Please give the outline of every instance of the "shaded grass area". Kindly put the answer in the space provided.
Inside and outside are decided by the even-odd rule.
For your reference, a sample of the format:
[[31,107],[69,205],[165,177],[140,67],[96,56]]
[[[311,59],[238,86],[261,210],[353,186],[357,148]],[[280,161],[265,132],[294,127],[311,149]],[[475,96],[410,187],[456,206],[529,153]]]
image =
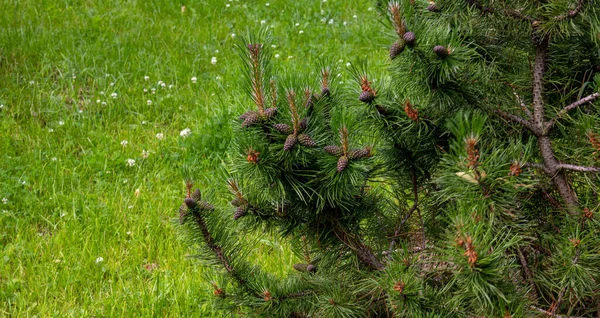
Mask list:
[[[213,295],[202,279],[204,269],[186,255],[194,252],[179,237],[173,218],[184,195],[183,180],[192,178],[202,190],[222,183],[222,163],[229,161],[226,152],[232,132],[228,125],[235,115],[253,106],[241,89],[241,63],[233,47],[237,36],[268,26],[274,37],[275,67],[313,79],[316,61],[323,59],[344,66],[347,60],[385,55],[385,51],[373,39],[381,36],[382,28],[376,22],[377,15],[366,0],[336,1],[196,1],[184,4],[163,0],[141,1],[23,1],[0,2],[0,93],[0,251],[0,316],[209,316],[214,314],[205,298]],[[288,246],[266,236],[253,256],[272,269],[285,274],[294,260]],[[339,76],[340,86],[349,83],[349,75]],[[191,135],[179,135],[187,127]]]

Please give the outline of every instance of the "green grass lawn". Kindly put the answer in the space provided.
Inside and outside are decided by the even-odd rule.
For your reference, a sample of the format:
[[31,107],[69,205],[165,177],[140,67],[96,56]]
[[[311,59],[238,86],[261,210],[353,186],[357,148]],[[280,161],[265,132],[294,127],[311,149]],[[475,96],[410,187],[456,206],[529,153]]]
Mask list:
[[[331,61],[340,69],[337,86],[349,85],[350,76],[343,72],[348,61],[377,60],[384,64],[386,37],[369,0],[290,1],[284,0],[248,1],[202,0],[184,4],[168,0],[126,1],[9,0],[0,2],[0,274],[0,316],[78,316],[214,316],[206,298],[213,295],[202,277],[206,269],[187,256],[194,252],[180,236],[174,220],[185,191],[184,180],[193,179],[200,188],[224,189],[221,164],[228,161],[227,150],[231,135],[230,120],[253,105],[241,89],[241,62],[234,48],[237,38],[248,30],[270,29],[274,37],[274,67],[310,77],[320,59]],[[272,238],[265,238],[255,255],[265,265],[284,274],[295,260],[289,249]]]

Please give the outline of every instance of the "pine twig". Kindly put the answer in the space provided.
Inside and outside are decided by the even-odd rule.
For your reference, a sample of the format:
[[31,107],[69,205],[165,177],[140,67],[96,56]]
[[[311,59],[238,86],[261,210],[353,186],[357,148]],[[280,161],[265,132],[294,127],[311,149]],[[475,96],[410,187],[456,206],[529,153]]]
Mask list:
[[531,131],[536,135],[538,134],[538,130],[536,128],[532,123],[532,122],[522,117],[500,110],[494,110],[494,112],[498,114],[501,117],[519,124],[523,126]]
[[560,163],[562,164],[558,164],[557,168],[575,171],[584,172],[596,173],[600,173],[600,167],[588,166],[582,166]]
[[563,116],[571,110],[572,110],[578,107],[587,103],[593,102],[595,100],[600,97],[600,93],[596,92],[580,99],[577,101],[565,107],[557,113],[557,115],[552,119],[544,124],[544,130],[547,131],[554,126],[557,121]]
[[583,4],[587,1],[585,0],[578,0],[576,7],[574,9],[560,15],[554,18],[556,21],[560,21],[569,18],[574,18],[581,10],[583,6]]
[[418,207],[418,193],[416,171],[416,169],[413,165],[412,170],[412,180],[413,200],[413,204],[412,206],[398,225],[396,226],[392,240],[390,243],[389,254],[391,255],[398,236],[401,229],[410,217]]
[[585,317],[573,316],[568,316],[556,314],[554,314],[543,309],[538,307],[533,306],[529,307],[547,316],[558,318],[583,318]]
[[527,260],[521,249],[517,247],[516,250],[519,262],[523,270],[526,279],[531,286],[532,288],[532,295],[531,295],[533,299],[537,299],[538,298],[538,294],[536,285],[534,283],[533,276],[529,267],[528,264]]

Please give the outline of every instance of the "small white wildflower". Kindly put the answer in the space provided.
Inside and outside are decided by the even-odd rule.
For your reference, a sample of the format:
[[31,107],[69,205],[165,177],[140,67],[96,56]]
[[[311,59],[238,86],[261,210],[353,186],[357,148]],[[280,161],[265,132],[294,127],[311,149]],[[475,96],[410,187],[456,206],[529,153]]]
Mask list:
[[229,8],[230,6],[230,4],[226,4],[226,8]]
[[186,128],[180,132],[180,136],[184,138],[188,137],[191,133],[191,130],[188,128]]
[[164,138],[164,134],[162,133],[158,133],[157,132],[156,137],[158,140],[163,140]]
[[151,93],[154,94],[156,93],[156,88],[151,88]]
[[346,26],[347,26],[347,22],[345,21],[343,21],[343,25]]
[[8,202],[8,200],[5,196],[2,200],[3,204],[7,204]]
[[73,74],[72,77],[73,80],[77,78],[75,74]]
[[261,20],[260,23],[262,25],[263,25],[267,22],[265,20]]
[[128,141],[126,140],[122,140],[120,144],[124,147],[126,147],[128,145]]
[[353,18],[356,19],[359,17],[357,15],[353,15]]
[[145,120],[141,122],[142,125],[146,125],[147,124],[147,120],[146,122]]
[[159,85],[164,88],[166,87],[166,83],[163,82]]
[[113,92],[111,95],[112,98],[115,99],[119,96],[118,95],[116,92]]
[[142,158],[146,159],[146,157],[147,159],[149,155],[149,151],[146,150],[142,150]]
[[57,123],[61,126],[64,125],[64,121],[61,120]]
[[275,54],[274,57],[278,59],[279,57],[280,59],[280,54]]
[[214,65],[217,63],[217,58],[213,56],[211,59],[211,64]]
[[100,104],[102,102],[100,101],[102,100],[98,99],[97,98],[96,103]]
[[213,52],[217,53],[221,52],[217,49]]
[[127,209],[131,209],[135,206],[131,205],[127,207],[129,208]]
[[59,259],[55,259],[54,261],[55,263],[59,263],[62,261]]
[[51,133],[55,131],[51,128],[49,128],[48,131],[49,132]]
[[137,197],[139,197],[140,193],[140,189],[139,188],[135,190],[134,195]]
[[158,81],[157,85],[160,86],[161,86],[165,83],[161,80],[159,81]]
[[194,85],[197,81],[197,77],[192,77],[191,80],[193,84],[194,82]]
[[273,44],[272,43],[271,48],[275,49],[277,46]]
[[342,75],[343,74],[339,73],[338,72],[337,77],[341,77]]
[[127,235],[131,235],[133,233],[131,231],[127,231],[126,233]]
[[124,184],[128,183],[128,179],[124,179],[123,181],[123,185]]
[[4,108],[4,104],[0,104],[0,109]]
[[83,113],[83,109],[79,109],[78,112],[79,113]]
[[337,61],[340,63],[341,63],[345,62],[341,59]]
[[233,32],[231,35],[231,38],[235,38],[236,36],[235,32],[234,34]]
[[30,85],[34,85],[35,83],[36,82],[32,80],[29,82]]
[[173,83],[172,85],[171,83],[168,87],[169,89],[173,89],[174,87]]
[[327,2],[327,0],[322,0],[323,3]]
[[147,87],[146,89],[145,87],[143,90],[144,93],[147,93],[148,91]]
[[184,13],[185,13],[186,9],[186,6],[184,5],[182,6],[181,7],[181,12]]
[[106,102],[102,102],[101,104],[102,106],[106,106],[108,104]]
[[152,105],[152,100],[147,100],[147,104],[148,106]]
[[51,161],[56,162],[58,160],[57,157],[53,157],[52,156]]
[[300,25],[300,23],[295,23],[295,25],[296,27]]
[[108,85],[111,87],[115,85],[114,84],[116,83],[112,82]]
[[145,77],[144,75],[144,80],[146,80],[146,81],[150,79],[150,77],[146,75]]
[[96,263],[100,263],[104,261],[103,257],[100,257],[96,258]]
[[266,3],[265,6],[269,6],[270,4],[271,3]]
[[100,91],[99,94],[101,95],[105,95],[105,92],[104,91]]
[[328,22],[328,24],[333,25],[334,23],[334,19],[330,19]]
[[351,63],[349,62],[345,64],[347,65],[345,66],[350,67],[351,65]]
[[325,17],[324,16],[321,20],[322,23],[327,23],[327,18]]
[[290,55],[289,57],[288,55],[288,59],[292,59],[294,57]]
[[22,185],[26,185],[26,181],[22,181],[21,183]]
[[131,167],[135,166],[135,160],[133,159],[127,159],[127,166]]
[[374,8],[370,7],[369,6],[368,11],[372,11],[373,9]]
[[60,214],[61,219],[62,218],[66,216],[66,212],[65,214],[64,212]]
[[303,34],[304,32],[305,31],[301,30],[300,29],[299,34]]
[[222,79],[221,76],[216,76],[215,79],[217,80],[221,80]]

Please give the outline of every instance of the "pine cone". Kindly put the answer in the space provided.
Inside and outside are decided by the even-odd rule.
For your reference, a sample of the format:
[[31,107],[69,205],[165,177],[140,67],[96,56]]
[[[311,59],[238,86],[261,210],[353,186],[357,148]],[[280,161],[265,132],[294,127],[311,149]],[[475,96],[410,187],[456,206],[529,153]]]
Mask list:
[[240,206],[245,202],[241,199],[236,197],[235,199],[234,199],[230,202],[232,206],[238,207]]
[[414,46],[416,38],[414,32],[406,32],[403,36],[403,38],[407,45],[412,46],[410,47]]
[[427,7],[427,9],[428,11],[433,12],[438,12],[439,10],[438,6],[434,3],[433,3],[431,4]]
[[309,147],[316,147],[317,145],[316,143],[309,135],[305,134],[302,134],[298,135],[298,142],[303,145]]
[[349,159],[359,159],[371,156],[370,149],[371,148],[366,148],[364,149],[354,149],[350,151],[349,155]]
[[375,99],[375,95],[370,91],[364,91],[360,93],[359,100],[365,103],[369,103],[373,101]]
[[322,97],[326,97],[330,96],[330,89],[327,87],[323,87],[321,91],[321,95]]
[[242,128],[246,128],[260,121],[260,119],[261,119],[259,114],[255,112],[248,114],[245,118],[242,124]]
[[273,108],[269,108],[264,111],[264,115],[268,118],[271,118],[277,114],[277,108],[275,107],[271,107]]
[[389,53],[390,59],[394,59],[401,53],[402,53],[405,47],[404,41],[402,40],[398,40],[400,41],[396,41],[391,47]]
[[339,173],[340,172],[344,170],[348,165],[349,162],[348,157],[344,156],[341,156],[338,161],[337,165],[337,169]]
[[240,120],[244,120],[249,116],[253,114],[257,114],[257,112],[253,111],[249,111],[247,112],[246,112],[239,116],[239,117]]
[[342,155],[343,153],[343,151],[341,147],[333,145],[328,145],[330,146],[325,146],[323,149],[328,153],[331,155],[338,157]]
[[248,210],[248,209],[247,205],[245,205],[237,207],[236,211],[233,216],[233,219],[236,220],[243,216],[247,214]]
[[301,127],[299,127],[301,131],[305,130],[307,128],[307,124],[308,122],[307,118],[305,118],[301,120],[299,126]]
[[191,198],[195,201],[196,201],[196,202],[201,200],[201,193],[199,189],[197,189],[191,194]]
[[380,105],[376,105],[375,107],[379,114],[384,115],[388,115],[390,113],[388,109]]
[[192,198],[187,198],[184,200],[184,204],[188,207],[188,209],[193,211],[194,209],[198,207],[197,202]]
[[284,150],[288,151],[292,149],[295,145],[297,141],[297,139],[296,135],[292,134],[290,134],[286,139],[285,143],[284,144]]
[[297,263],[299,264],[294,264],[293,267],[296,270],[302,272],[312,272],[316,271],[316,266],[309,264]]
[[274,127],[277,131],[283,134],[285,134],[287,135],[292,133],[293,131],[291,127],[289,125],[285,124],[275,124]]
[[445,46],[439,45],[438,45],[433,48],[433,52],[441,58],[444,58],[448,56],[449,55],[449,51],[448,50]]
[[200,201],[198,204],[198,208],[201,210],[209,211],[214,210],[214,206],[211,204],[205,201]]

